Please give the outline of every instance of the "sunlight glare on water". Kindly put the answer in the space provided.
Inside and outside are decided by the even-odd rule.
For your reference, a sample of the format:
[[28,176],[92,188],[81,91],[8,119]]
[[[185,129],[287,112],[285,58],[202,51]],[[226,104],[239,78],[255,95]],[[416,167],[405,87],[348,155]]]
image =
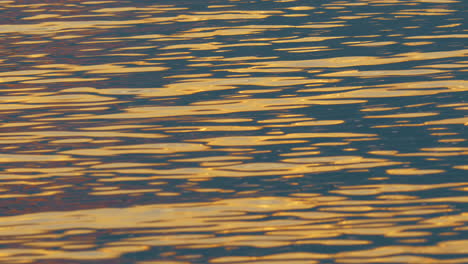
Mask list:
[[463,21],[467,3],[462,0],[373,0],[351,1],[262,0],[164,1],[64,1],[0,0],[0,141],[0,263],[41,263],[230,264],[423,263],[456,264],[468,263],[468,231],[467,130],[467,32]]

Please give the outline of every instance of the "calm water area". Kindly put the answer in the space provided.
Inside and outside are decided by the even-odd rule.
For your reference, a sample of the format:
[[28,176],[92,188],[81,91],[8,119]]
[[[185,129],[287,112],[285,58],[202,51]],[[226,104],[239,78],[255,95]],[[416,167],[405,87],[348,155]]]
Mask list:
[[468,264],[468,77],[468,32],[466,28],[467,0],[174,0],[170,1],[70,0],[0,0],[0,263],[63,264],[393,264]]

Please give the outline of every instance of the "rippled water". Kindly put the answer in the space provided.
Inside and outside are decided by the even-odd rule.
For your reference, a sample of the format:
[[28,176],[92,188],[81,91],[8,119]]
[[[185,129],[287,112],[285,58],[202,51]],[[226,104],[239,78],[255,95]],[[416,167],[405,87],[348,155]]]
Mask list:
[[464,24],[466,0],[373,0],[351,1],[260,0],[162,1],[49,1],[15,0],[0,2],[0,112],[2,119],[0,126],[0,263],[258,264],[263,263],[309,264],[314,263],[468,263],[467,129],[468,120],[467,45],[468,34]]

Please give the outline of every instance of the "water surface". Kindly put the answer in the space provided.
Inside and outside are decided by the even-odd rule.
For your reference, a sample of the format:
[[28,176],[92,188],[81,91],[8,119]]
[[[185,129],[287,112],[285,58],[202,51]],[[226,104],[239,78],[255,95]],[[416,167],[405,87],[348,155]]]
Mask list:
[[465,0],[425,0],[307,1],[303,0],[117,1],[48,1],[17,0],[0,2],[0,149],[0,263],[30,263],[243,264],[280,263],[298,264],[359,263],[468,263],[468,232],[467,129],[467,32],[464,24]]

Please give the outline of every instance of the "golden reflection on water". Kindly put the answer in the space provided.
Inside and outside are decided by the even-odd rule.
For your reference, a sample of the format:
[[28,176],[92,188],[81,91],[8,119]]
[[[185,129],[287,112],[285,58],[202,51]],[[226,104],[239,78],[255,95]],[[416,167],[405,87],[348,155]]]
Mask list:
[[149,4],[114,1],[84,1],[35,3],[0,0],[1,23],[0,96],[0,213],[0,263],[36,263],[102,261],[145,264],[240,263],[467,263],[466,212],[468,182],[462,177],[468,168],[466,138],[467,50],[463,44],[467,37],[459,11],[461,1],[449,0],[376,1],[311,3],[302,1],[220,1],[207,4],[192,3]]
[[[452,212],[454,208],[444,205],[415,205],[419,203],[432,203],[431,198],[425,199],[414,197],[397,199],[391,198],[383,198],[383,194],[406,190],[444,188],[448,185],[437,186],[387,186],[383,188],[376,186],[362,186],[363,190],[372,190],[372,195],[382,195],[382,200],[362,200],[358,202],[342,196],[324,196],[318,195],[283,197],[238,198],[206,203],[183,203],[164,205],[135,206],[123,209],[115,208],[108,208],[63,212],[48,212],[6,217],[2,218],[2,231],[4,243],[8,243],[12,236],[26,247],[14,251],[2,250],[3,260],[23,261],[31,257],[18,255],[22,253],[34,253],[36,259],[60,258],[65,256],[69,259],[103,259],[116,257],[123,253],[146,250],[150,246],[176,246],[180,248],[200,249],[224,246],[248,246],[264,248],[293,245],[365,245],[372,242],[363,239],[342,239],[343,235],[365,236],[374,235],[399,239],[414,238],[423,239],[431,235],[431,230],[446,227],[455,228],[467,220],[465,215],[446,217],[430,217],[434,214]],[[465,240],[445,242],[432,247],[412,246],[387,246],[399,252],[389,252],[384,248],[373,250],[357,250],[345,253],[323,254],[311,252],[305,255],[304,261],[319,260],[323,258],[337,258],[345,261],[355,261],[354,257],[367,258],[386,258],[396,254],[410,254],[415,251],[432,254],[451,254],[462,253]],[[107,243],[97,248],[98,235],[89,235],[104,229],[115,230],[118,235],[134,234],[135,236]],[[444,202],[466,202],[466,197],[452,197]],[[359,193],[357,187],[351,192],[338,193],[346,195],[369,195],[369,193]],[[225,258],[218,258],[211,261],[231,263]],[[62,234],[52,234],[52,230],[69,230]],[[275,220],[265,220],[269,215],[284,218]],[[302,211],[312,208],[319,208],[313,211]],[[453,244],[448,247],[441,244]]]

